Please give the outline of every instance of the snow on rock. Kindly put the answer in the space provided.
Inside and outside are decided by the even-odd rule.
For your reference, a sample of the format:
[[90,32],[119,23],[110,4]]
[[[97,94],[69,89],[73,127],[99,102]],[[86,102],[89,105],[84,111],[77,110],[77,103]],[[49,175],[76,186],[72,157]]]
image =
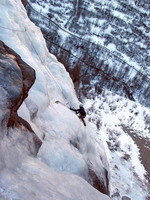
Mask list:
[[[19,127],[10,128],[6,130],[8,135],[4,137],[0,144],[1,159],[1,163],[4,163],[0,169],[0,190],[1,196],[5,199],[40,199],[44,200],[53,199],[110,199],[107,196],[102,194],[90,186],[83,178],[93,185],[99,190],[105,194],[109,194],[109,172],[107,160],[103,147],[96,135],[96,129],[86,120],[87,125],[86,128],[72,110],[69,109],[70,106],[77,108],[80,103],[77,98],[75,93],[73,84],[69,75],[66,71],[63,65],[59,63],[55,57],[48,52],[46,45],[41,32],[28,18],[25,10],[20,1],[11,0],[2,0],[0,3],[0,10],[2,11],[0,15],[0,39],[8,46],[21,56],[22,60],[34,69],[36,73],[36,79],[34,84],[30,90],[28,96],[22,104],[22,99],[16,107],[15,112],[15,116],[19,115],[20,123]],[[42,145],[36,158],[31,157],[29,152],[33,149],[31,138],[27,133],[33,130],[37,136],[42,140]],[[30,70],[26,76],[30,81]],[[31,146],[27,144],[31,141]]]
[[36,200],[49,200],[47,199],[56,200],[75,200],[77,199],[82,200],[86,199],[87,200],[96,200],[98,199],[107,200],[111,199],[109,197],[99,192],[91,186],[83,179],[75,175],[70,174],[66,172],[56,172],[43,163],[36,159],[28,158],[22,165],[22,169],[18,169],[12,173],[11,171],[6,169],[1,172],[4,172],[0,174],[0,185],[3,179],[3,186],[0,186],[1,199],[7,199],[5,200],[16,199],[20,199],[25,200],[29,199]]
[[[98,143],[94,137],[96,137],[95,133],[96,131],[90,124],[86,125],[89,127],[85,128],[76,115],[65,106],[60,104],[55,104],[47,110],[43,115],[38,123],[38,124],[42,122],[41,127],[43,127],[43,131],[46,135],[45,139],[39,153],[39,157],[47,164],[51,167],[56,170],[67,171],[71,173],[77,174],[81,176],[94,185],[95,177],[97,177],[97,188],[99,187],[100,190],[105,193],[108,193],[108,184],[106,180],[108,178],[106,174],[108,170],[107,161],[102,162],[101,157],[106,161],[106,156],[104,151],[99,147]],[[48,125],[46,124],[48,120]]]

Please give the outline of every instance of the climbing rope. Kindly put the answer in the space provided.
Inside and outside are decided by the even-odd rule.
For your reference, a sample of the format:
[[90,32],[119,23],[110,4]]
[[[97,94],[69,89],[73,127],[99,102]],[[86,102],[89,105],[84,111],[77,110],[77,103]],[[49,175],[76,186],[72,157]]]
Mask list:
[[[68,103],[69,103],[67,99],[64,94],[63,90],[62,89],[58,83],[55,79],[55,78],[50,71],[50,69],[49,71],[45,65],[44,64],[44,60],[43,62],[39,55],[36,49],[33,44],[33,43],[28,34],[26,29],[23,31],[11,29],[1,26],[0,27],[1,28],[13,31],[20,32],[25,32],[27,36],[29,41],[30,41],[31,44],[33,49],[37,55],[41,63],[42,65],[43,63],[43,65],[50,76],[52,77],[60,91],[61,91],[62,94],[68,105]],[[109,75],[105,73],[102,69],[92,66],[87,63],[86,63],[80,59],[76,56],[71,53],[70,54],[75,57],[79,60],[79,62],[85,63],[84,64],[88,67],[93,68],[100,71],[106,75],[107,76]],[[61,47],[59,45],[53,42],[55,45],[59,46],[60,49]],[[86,69],[84,73],[87,72],[88,69]],[[111,79],[113,79],[115,78],[110,76]],[[63,50],[67,51],[67,50],[63,48]],[[81,76],[80,77],[81,79],[84,74]],[[118,87],[120,84],[117,83]],[[118,94],[114,92],[113,92],[111,93]],[[102,87],[101,90],[104,90]]]

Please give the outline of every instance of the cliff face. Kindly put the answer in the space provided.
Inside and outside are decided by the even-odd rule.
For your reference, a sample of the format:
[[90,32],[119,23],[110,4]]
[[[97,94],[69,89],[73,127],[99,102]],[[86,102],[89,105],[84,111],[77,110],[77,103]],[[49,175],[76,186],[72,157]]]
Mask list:
[[[20,106],[24,100],[28,96],[28,92],[35,80],[35,71],[21,59],[21,57],[10,48],[1,41],[0,42],[0,99],[0,137],[1,141],[0,150],[1,150],[0,157],[0,168],[7,167],[11,167],[11,163],[13,162],[13,157],[19,156],[19,152],[16,148],[16,152],[14,154],[13,150],[9,152],[8,148],[12,148],[9,142],[7,147],[3,145],[3,139],[6,139],[6,136],[8,136],[8,140],[13,141],[17,137],[16,145],[20,146],[30,153],[36,155],[41,145],[40,139],[36,136],[31,127],[25,120],[18,116],[17,111]],[[12,133],[12,128],[16,129],[16,134]],[[9,165],[7,162],[9,159]],[[4,153],[5,151],[9,153]]]
[[[0,28],[1,52],[0,66],[1,106],[1,122],[0,159],[0,197],[7,199],[13,198],[26,200],[29,199],[59,199],[63,200],[70,199],[76,199],[80,196],[85,199],[110,199],[109,197],[94,189],[94,187],[106,194],[109,194],[109,168],[106,155],[101,142],[97,137],[96,132],[96,127],[91,125],[86,118],[86,128],[82,123],[80,119],[74,112],[69,109],[71,107],[78,108],[80,103],[75,92],[73,83],[69,75],[62,64],[58,62],[55,56],[49,53],[44,39],[40,29],[29,20],[21,1],[5,0],[0,1],[0,10],[4,10],[0,14]],[[35,70],[36,72],[36,81],[35,78]],[[30,68],[31,65],[34,69]]]
[[26,6],[28,2],[26,1],[28,0],[22,0],[22,4],[25,6]]
[[47,18],[37,12],[28,4],[26,6],[29,18],[37,25],[41,28],[47,43],[47,45],[51,53],[55,55],[61,63],[63,63],[71,75],[77,90],[81,96],[83,95],[88,97],[88,91],[91,87],[95,89],[96,93],[100,93],[102,88],[106,88],[118,94],[126,97],[132,100],[136,100],[148,107],[150,106],[148,99],[150,95],[149,90],[150,82],[149,75],[149,46],[150,42],[149,33],[149,16],[147,10],[149,10],[148,2],[146,0],[143,5],[139,1],[132,2],[132,4],[122,1],[115,1],[112,3],[106,2],[99,2],[95,0],[91,2],[85,1],[66,1],[65,3],[60,1],[55,2],[51,1],[31,1],[32,5],[42,12],[47,14]]

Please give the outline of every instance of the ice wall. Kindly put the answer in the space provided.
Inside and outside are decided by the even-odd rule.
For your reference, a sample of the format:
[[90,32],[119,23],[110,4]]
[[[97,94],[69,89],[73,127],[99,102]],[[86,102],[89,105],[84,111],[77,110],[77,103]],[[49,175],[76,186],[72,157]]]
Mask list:
[[[2,198],[11,199],[9,198],[30,199],[57,199],[83,199],[110,199],[102,194],[93,188],[82,179],[86,180],[92,185],[98,185],[98,189],[107,194],[109,193],[108,178],[109,180],[109,171],[106,156],[101,143],[96,136],[96,130],[86,121],[87,125],[86,129],[81,121],[69,107],[78,107],[79,103],[75,93],[73,84],[69,75],[66,71],[63,65],[59,63],[55,57],[48,52],[45,41],[40,30],[28,18],[26,12],[20,1],[16,1],[2,0],[0,4],[0,10],[3,11],[0,15],[0,39],[8,46],[12,48],[15,52],[21,56],[22,60],[33,68],[36,74],[36,79],[34,84],[30,90],[26,99],[21,106],[19,105],[16,110],[18,115],[22,120],[18,127],[15,123],[10,125],[9,129],[6,127],[7,134],[0,143],[1,152],[6,164],[1,168],[0,175],[0,190]],[[24,138],[27,132],[24,128],[24,122],[30,126],[25,127],[30,127],[29,132],[33,131],[42,142],[38,155],[34,157],[30,153],[30,146],[26,146]],[[26,138],[32,143],[30,135]],[[7,151],[8,158],[5,156]],[[9,76],[9,72],[5,75]],[[10,71],[12,69],[10,64]]]

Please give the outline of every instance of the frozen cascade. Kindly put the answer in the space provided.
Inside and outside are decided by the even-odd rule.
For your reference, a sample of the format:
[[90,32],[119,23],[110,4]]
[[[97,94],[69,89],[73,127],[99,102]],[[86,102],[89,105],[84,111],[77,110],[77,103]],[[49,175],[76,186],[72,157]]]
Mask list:
[[[66,71],[63,65],[59,63],[55,57],[48,52],[46,45],[41,32],[28,18],[25,10],[20,0],[1,0],[0,7],[1,12],[0,17],[0,40],[20,55],[22,60],[34,69],[36,73],[36,79],[34,84],[30,90],[28,96],[22,104],[18,111],[18,115],[23,118],[20,124],[15,124],[14,118],[14,128],[11,127],[7,128],[7,122],[5,122],[5,130],[1,130],[1,135],[3,132],[3,138],[0,143],[0,153],[1,163],[6,163],[0,167],[0,199],[20,199],[25,200],[29,199],[38,200],[59,199],[63,200],[70,199],[102,199],[107,200],[109,197],[96,190],[89,184],[85,180],[94,185],[95,177],[98,182],[98,187],[101,187],[104,193],[109,193],[108,183],[105,177],[109,178],[109,169],[105,152],[102,145],[96,135],[96,128],[87,121],[87,127],[85,128],[82,123],[74,113],[68,108],[69,106],[78,107],[79,103],[75,93],[73,84],[69,75]],[[33,156],[30,151],[32,146],[32,130],[42,142],[42,144],[36,157]],[[10,69],[16,59],[10,53],[9,57],[10,61]],[[27,136],[27,143],[22,139]],[[1,108],[3,112],[8,111]],[[6,117],[9,118],[9,111]],[[25,127],[25,119],[27,123]]]

